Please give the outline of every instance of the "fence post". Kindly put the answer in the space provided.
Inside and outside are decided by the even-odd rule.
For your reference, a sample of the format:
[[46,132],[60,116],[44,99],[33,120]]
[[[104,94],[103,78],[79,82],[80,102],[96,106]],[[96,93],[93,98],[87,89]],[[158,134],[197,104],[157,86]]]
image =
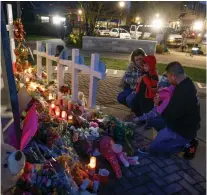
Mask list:
[[48,59],[48,56],[51,55],[52,51],[51,52],[52,48],[51,43],[47,42],[46,45],[46,57],[47,55],[46,60],[46,66],[47,80],[47,84],[49,84],[49,83],[52,79],[52,60]]
[[89,106],[89,108],[94,108],[96,104],[96,99],[98,86],[98,82],[99,78],[94,77],[94,71],[98,71],[99,62],[100,58],[100,55],[98,54],[92,54],[91,57],[90,75],[89,94],[89,98],[88,100]]
[[58,62],[60,61],[58,59],[57,64],[57,84],[58,92],[60,89],[62,85],[63,87],[64,83],[64,66]]
[[[10,50],[12,61],[13,62],[17,61],[16,60],[16,57],[14,51],[15,47],[14,32],[13,19],[12,6],[11,4],[7,4],[7,14],[8,20],[7,31],[9,31],[10,46]],[[3,6],[2,4],[1,6]]]
[[42,57],[37,53],[40,52],[41,52],[41,41],[36,41],[36,45],[37,55],[37,75],[38,79],[42,79]]
[[77,49],[72,49],[72,83],[71,81],[72,85],[72,99],[73,101],[77,101],[78,99],[78,72],[79,72],[77,68],[76,70],[76,65],[74,64],[79,64],[79,50]]

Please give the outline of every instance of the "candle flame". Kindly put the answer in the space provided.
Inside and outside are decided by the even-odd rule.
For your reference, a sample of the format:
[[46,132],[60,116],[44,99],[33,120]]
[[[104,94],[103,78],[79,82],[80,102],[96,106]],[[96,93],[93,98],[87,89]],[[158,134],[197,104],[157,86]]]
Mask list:
[[96,157],[91,157],[90,160],[89,167],[94,169],[96,166]]

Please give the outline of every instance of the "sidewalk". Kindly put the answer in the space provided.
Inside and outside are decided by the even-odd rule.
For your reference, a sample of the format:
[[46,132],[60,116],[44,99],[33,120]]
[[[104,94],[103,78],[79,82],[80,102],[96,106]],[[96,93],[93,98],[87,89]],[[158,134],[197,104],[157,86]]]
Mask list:
[[[108,79],[99,81],[98,85],[97,96],[97,105],[101,105],[102,107],[106,107],[105,111],[122,119],[125,119],[128,114],[129,114],[130,110],[125,107],[126,106],[119,105],[116,98],[121,89],[118,87],[119,81],[120,83],[120,78],[111,77],[107,78]],[[193,166],[195,167],[197,171],[204,176],[205,176],[205,169],[206,171],[205,162],[206,164],[205,155],[206,148],[204,142],[200,141],[200,146],[197,153],[197,157],[192,161],[191,161]],[[205,99],[203,99],[205,98],[201,99],[201,118],[202,116],[201,124],[201,128],[198,132],[198,138],[206,142],[206,124]],[[88,97],[89,81],[89,76],[85,75],[79,75],[79,90],[83,92],[84,93],[86,97]],[[148,138],[152,139],[155,132],[149,131],[144,134]],[[69,81],[71,76],[68,73],[65,77],[65,84]]]
[[[100,189],[99,195],[115,195],[113,194],[122,195],[155,194],[159,195],[166,194],[190,194],[194,195],[199,194],[205,194],[206,190],[205,169],[205,147],[206,146],[202,145],[204,151],[199,156],[199,150],[196,157],[193,161],[187,161],[183,159],[176,155],[171,155],[173,156],[167,158],[163,157],[140,157],[139,159],[140,165],[134,166],[127,168],[121,165],[123,176],[120,180],[116,180],[113,174],[110,175],[110,179],[108,183],[104,187]],[[150,143],[152,138],[155,137],[155,132],[149,131],[143,134],[139,133],[144,130],[140,128],[135,130],[134,140],[131,141],[135,151],[140,147]],[[129,112],[124,110],[123,106],[115,105],[110,105],[102,110],[109,114],[111,114],[122,119],[126,119]],[[112,173],[110,166],[105,167],[108,163],[103,159],[101,159],[100,167],[104,167],[110,170],[110,173]],[[200,163],[195,164],[195,160],[199,158]]]

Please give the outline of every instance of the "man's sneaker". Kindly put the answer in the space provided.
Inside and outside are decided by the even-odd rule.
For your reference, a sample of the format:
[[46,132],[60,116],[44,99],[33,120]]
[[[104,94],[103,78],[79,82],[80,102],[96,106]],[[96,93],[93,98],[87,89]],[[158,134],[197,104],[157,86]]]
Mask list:
[[195,154],[199,144],[199,141],[195,139],[194,139],[190,142],[189,146],[184,148],[184,153],[183,157],[188,160],[192,160],[195,156]]
[[138,153],[141,154],[148,155],[148,149],[145,147],[141,147],[143,148],[138,148]]

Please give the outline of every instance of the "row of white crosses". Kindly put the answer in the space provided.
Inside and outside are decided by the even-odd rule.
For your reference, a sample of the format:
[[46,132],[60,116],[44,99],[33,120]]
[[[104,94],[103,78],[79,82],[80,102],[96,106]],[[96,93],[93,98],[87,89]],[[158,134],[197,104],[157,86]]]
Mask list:
[[91,57],[91,64],[90,66],[84,65],[84,59],[79,53],[79,49],[72,49],[72,60],[68,60],[68,50],[65,48],[58,57],[55,57],[55,51],[56,47],[49,42],[46,43],[46,52],[41,41],[37,41],[37,49],[32,52],[37,55],[37,73],[38,79],[42,79],[42,57],[46,58],[46,63],[47,83],[49,83],[52,79],[53,70],[52,63],[53,61],[57,62],[57,88],[60,89],[60,87],[64,85],[64,81],[65,67],[71,69],[72,77],[72,100],[76,102],[78,99],[78,74],[81,70],[82,73],[89,74],[90,78],[89,91],[88,104],[89,108],[94,108],[96,104],[96,100],[98,84],[98,80],[100,80],[105,79],[106,75],[106,67],[104,63],[100,61],[100,55],[98,54],[92,54]]

